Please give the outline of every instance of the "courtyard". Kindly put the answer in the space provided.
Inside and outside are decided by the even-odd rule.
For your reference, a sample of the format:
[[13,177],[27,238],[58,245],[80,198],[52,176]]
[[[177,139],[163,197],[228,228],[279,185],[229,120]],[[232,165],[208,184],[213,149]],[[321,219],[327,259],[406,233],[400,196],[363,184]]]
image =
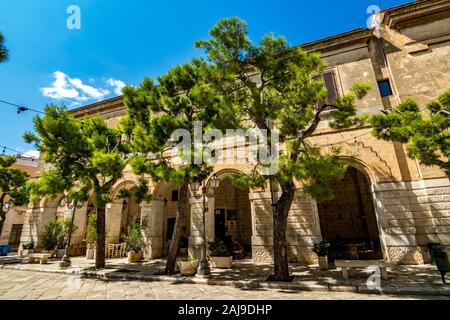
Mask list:
[[[213,268],[210,275],[206,277],[184,277],[178,273],[172,276],[163,276],[159,274],[165,267],[165,259],[158,259],[129,264],[127,259],[107,259],[106,269],[95,269],[94,262],[83,257],[72,257],[72,267],[65,269],[58,268],[59,259],[50,259],[47,264],[28,264],[27,259],[17,256],[9,256],[0,258],[0,299],[5,299],[18,293],[17,299],[26,298],[30,292],[41,293],[40,297],[47,297],[44,293],[49,290],[48,296],[57,298],[69,291],[68,296],[60,297],[68,299],[74,298],[89,299],[96,294],[108,299],[107,290],[109,288],[123,299],[129,299],[124,289],[128,286],[139,289],[134,290],[136,299],[144,299],[152,297],[157,300],[160,294],[163,299],[192,299],[188,295],[181,293],[183,290],[195,293],[192,298],[202,299],[210,297],[219,298],[228,295],[229,299],[317,299],[321,298],[352,299],[387,299],[395,297],[399,299],[420,298],[428,297],[450,300],[450,285],[442,283],[440,274],[434,265],[410,266],[395,266],[388,268],[388,280],[378,279],[378,285],[373,288],[368,287],[368,281],[372,275],[371,271],[364,268],[349,268],[349,279],[343,279],[341,270],[334,268],[327,270],[321,270],[315,265],[290,264],[290,271],[294,278],[291,283],[267,282],[267,278],[273,271],[273,266],[269,264],[254,263],[250,260],[234,261],[232,269],[221,269]],[[103,288],[100,293],[94,288]],[[184,288],[179,293],[175,288]],[[220,292],[211,296],[209,292]]]
[[399,296],[395,295],[380,295],[344,292],[298,291],[282,289],[272,289],[268,288],[260,289],[239,288],[223,286],[180,284],[174,284],[162,282],[150,282],[134,280],[120,280],[108,281],[97,279],[84,278],[78,279],[74,276],[65,274],[47,273],[11,270],[3,270],[0,274],[0,300],[106,300],[177,300],[346,300],[350,299],[363,300],[397,300],[401,299],[416,300],[448,300],[446,296],[414,295]]

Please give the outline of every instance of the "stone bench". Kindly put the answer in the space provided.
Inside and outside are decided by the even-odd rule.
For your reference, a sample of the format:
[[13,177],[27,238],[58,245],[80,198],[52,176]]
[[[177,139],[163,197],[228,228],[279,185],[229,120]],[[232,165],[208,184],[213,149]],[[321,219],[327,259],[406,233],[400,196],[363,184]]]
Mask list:
[[390,265],[390,264],[382,260],[335,260],[335,266],[341,268],[342,273],[344,279],[348,279],[348,269],[351,268],[366,268],[372,266],[376,266],[380,268],[381,274],[381,278],[387,281],[388,277],[386,268],[391,266]]
[[40,264],[47,264],[48,262],[48,257],[49,259],[51,255],[49,254],[30,254],[26,257],[28,257],[28,263],[33,264],[37,262],[35,261],[39,261]]

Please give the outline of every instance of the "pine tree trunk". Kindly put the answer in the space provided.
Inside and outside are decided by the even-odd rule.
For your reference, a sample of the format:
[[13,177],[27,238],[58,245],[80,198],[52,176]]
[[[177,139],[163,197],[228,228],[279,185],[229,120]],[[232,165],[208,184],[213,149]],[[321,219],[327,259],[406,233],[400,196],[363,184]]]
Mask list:
[[105,208],[97,208],[97,223],[96,225],[97,229],[96,250],[95,267],[98,268],[105,268],[105,254],[106,222],[105,224],[106,217],[105,212]]
[[186,205],[189,189],[189,182],[185,182],[181,188],[180,191],[178,203],[178,210],[176,220],[172,237],[168,254],[164,274],[175,274],[175,269],[176,261],[180,247],[181,237],[185,223],[186,211]]
[[286,235],[288,215],[295,195],[295,186],[293,182],[282,185],[282,194],[275,207],[273,219],[273,233],[274,271],[274,275],[269,279],[273,281],[284,281],[282,282],[290,281],[288,259],[288,247]]

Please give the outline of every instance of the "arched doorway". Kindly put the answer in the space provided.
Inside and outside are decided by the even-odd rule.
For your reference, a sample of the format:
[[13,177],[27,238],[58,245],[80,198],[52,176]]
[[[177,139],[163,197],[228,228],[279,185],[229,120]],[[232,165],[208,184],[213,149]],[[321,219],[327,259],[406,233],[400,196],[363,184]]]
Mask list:
[[252,258],[252,223],[251,210],[249,196],[249,189],[242,190],[233,186],[228,176],[219,177],[220,181],[219,188],[215,191],[214,198],[214,234],[216,239],[223,240],[229,247],[233,247],[237,258]]
[[137,190],[137,186],[127,190],[124,197],[119,197],[122,202],[121,215],[120,233],[119,242],[121,243],[125,241],[125,238],[128,233],[128,228],[133,222],[136,219],[140,220],[141,207],[137,201],[135,194]]
[[383,258],[376,215],[373,203],[372,195],[370,189],[370,182],[363,173],[353,167],[349,167],[343,179],[339,181],[334,181],[331,185],[333,189],[335,197],[333,200],[324,202],[318,204],[318,210],[322,237],[331,243],[329,258],[332,262],[337,259],[360,260],[370,260]]

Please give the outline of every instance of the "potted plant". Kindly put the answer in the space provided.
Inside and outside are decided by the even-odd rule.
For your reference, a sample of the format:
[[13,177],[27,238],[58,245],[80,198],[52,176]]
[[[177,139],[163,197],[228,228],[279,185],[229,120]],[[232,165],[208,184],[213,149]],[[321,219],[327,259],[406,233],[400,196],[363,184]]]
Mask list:
[[233,258],[228,249],[228,248],[222,240],[217,239],[208,243],[209,247],[209,254],[211,262],[212,267],[219,268],[228,269],[232,269],[232,260]]
[[325,239],[318,243],[314,243],[313,252],[317,254],[318,257],[319,267],[322,270],[326,270],[329,268],[328,264],[328,260],[327,258],[331,244],[326,240]]
[[193,258],[190,258],[186,259],[181,259],[177,261],[177,265],[180,271],[181,275],[186,276],[194,276],[196,273],[199,266],[199,260]]
[[56,248],[57,248],[60,235],[61,231],[61,225],[56,219],[52,220],[50,223],[44,227],[44,231],[41,236],[43,248],[45,252],[45,253],[49,253],[52,258],[56,253]]
[[22,256],[25,256],[31,253],[34,253],[34,243],[33,241],[29,241],[29,242],[23,244],[22,248],[23,248],[22,252],[21,253]]
[[134,219],[128,228],[128,233],[125,239],[126,246],[128,251],[128,263],[137,263],[143,259],[143,249],[146,244],[145,238],[143,234],[143,230],[146,226],[146,221],[144,220],[141,224],[139,219]]
[[88,221],[86,233],[87,240],[86,255],[86,259],[95,259],[95,254],[96,250],[95,246],[97,234],[96,227],[97,217],[95,213],[93,213],[88,216]]

